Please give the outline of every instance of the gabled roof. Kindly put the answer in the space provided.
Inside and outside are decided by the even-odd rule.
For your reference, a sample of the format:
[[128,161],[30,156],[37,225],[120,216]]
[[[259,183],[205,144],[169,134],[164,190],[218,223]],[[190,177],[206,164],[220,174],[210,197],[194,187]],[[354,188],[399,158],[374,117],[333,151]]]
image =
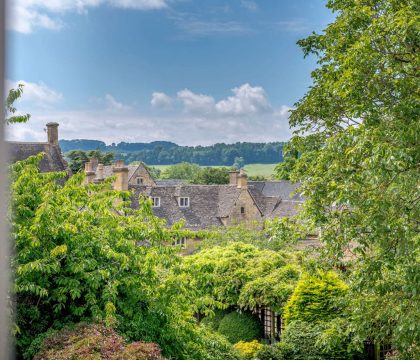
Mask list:
[[[108,178],[113,176],[113,169],[114,165],[105,165],[104,168],[103,172],[104,178]],[[140,165],[128,165],[128,181],[130,181],[130,180]],[[93,171],[96,171],[96,169],[93,169]]]
[[12,162],[20,161],[28,158],[28,157],[36,155],[42,152],[46,154],[41,161],[39,167],[41,172],[52,172],[69,171],[67,163],[62,156],[61,151],[59,146],[48,143],[20,142],[8,142],[7,144],[9,155],[9,160]]
[[302,201],[305,199],[298,194],[291,195],[299,187],[299,183],[293,183],[289,181],[285,180],[279,181],[249,181],[248,184],[252,186],[256,190],[261,193],[265,197],[280,197],[281,199],[288,200]]

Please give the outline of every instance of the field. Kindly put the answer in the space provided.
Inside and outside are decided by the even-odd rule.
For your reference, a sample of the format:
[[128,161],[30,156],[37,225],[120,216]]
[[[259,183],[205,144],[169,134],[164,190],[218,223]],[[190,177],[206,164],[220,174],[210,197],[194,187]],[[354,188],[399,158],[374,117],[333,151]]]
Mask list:
[[[268,177],[273,174],[275,166],[278,164],[276,163],[274,164],[249,164],[245,165],[244,169],[248,176],[255,176],[259,175],[263,176]],[[159,169],[162,171],[173,165],[149,165],[151,166]]]

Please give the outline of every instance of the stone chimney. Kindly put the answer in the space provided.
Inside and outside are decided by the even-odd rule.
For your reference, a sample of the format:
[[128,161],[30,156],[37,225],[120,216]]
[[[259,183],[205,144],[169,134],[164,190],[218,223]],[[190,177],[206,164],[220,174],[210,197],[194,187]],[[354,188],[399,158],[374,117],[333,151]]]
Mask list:
[[48,137],[48,143],[52,145],[58,145],[58,128],[59,124],[54,122],[51,122],[46,124]]
[[245,172],[241,169],[238,176],[237,181],[237,187],[242,189],[246,189],[248,187],[247,180],[247,176]]
[[95,178],[95,173],[93,170],[92,165],[90,161],[89,161],[85,163],[85,184],[88,184],[93,182]]
[[238,181],[239,171],[235,170],[231,170],[233,171],[229,171],[229,185],[233,185],[236,186],[238,185]]
[[104,165],[100,163],[97,165],[96,172],[96,179],[100,180],[101,182],[104,178]]
[[113,174],[116,178],[115,182],[114,183],[114,190],[123,191],[128,191],[128,167],[124,165],[124,160],[117,160],[113,168]]
[[91,164],[92,164],[92,171],[96,172],[96,171],[98,164],[98,159],[94,157],[93,157],[89,159]]

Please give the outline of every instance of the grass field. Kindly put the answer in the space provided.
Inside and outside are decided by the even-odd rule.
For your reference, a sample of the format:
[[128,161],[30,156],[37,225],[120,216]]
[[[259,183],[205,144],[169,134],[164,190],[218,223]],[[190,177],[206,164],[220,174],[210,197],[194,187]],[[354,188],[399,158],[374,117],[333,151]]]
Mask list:
[[[245,165],[244,169],[248,176],[255,176],[259,175],[263,176],[268,177],[273,174],[275,166],[278,164],[276,163],[274,164],[251,164]],[[159,169],[163,171],[172,165],[149,165],[151,166]]]

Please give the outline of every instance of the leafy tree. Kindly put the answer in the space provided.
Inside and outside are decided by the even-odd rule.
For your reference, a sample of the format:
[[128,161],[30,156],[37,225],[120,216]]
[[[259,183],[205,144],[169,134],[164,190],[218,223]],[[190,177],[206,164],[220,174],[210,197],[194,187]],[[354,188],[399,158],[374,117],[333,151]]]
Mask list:
[[298,129],[292,144],[301,155],[290,177],[303,183],[301,189],[308,197],[302,221],[322,229],[320,239],[326,246],[330,259],[339,264],[349,259],[347,255],[352,254],[352,269],[349,279],[352,303],[352,325],[355,331],[354,340],[360,342],[368,338],[380,342],[390,342],[401,358],[409,358],[419,352],[420,336],[419,320],[420,316],[420,238],[418,234],[419,204],[419,137],[420,131],[418,94],[419,86],[419,13],[418,0],[365,0],[359,1],[331,0],[326,4],[338,17],[320,34],[314,34],[298,42],[306,55],[316,55],[319,66],[312,74],[313,84],[307,93],[295,106],[290,118],[290,125]]
[[244,360],[250,360],[255,359],[260,350],[262,349],[263,345],[256,340],[255,340],[248,342],[240,341],[234,345],[234,347],[241,355]]
[[293,148],[289,148],[287,145],[283,147],[283,162],[279,163],[276,167],[274,171],[275,171],[276,178],[280,180],[290,180],[290,175],[296,165],[296,162],[299,156],[299,154],[297,150]]
[[235,157],[233,165],[233,167],[239,170],[240,169],[244,167],[245,165],[245,161],[243,157]]
[[14,102],[18,100],[22,96],[23,90],[24,85],[19,83],[17,89],[10,89],[7,97],[5,103],[5,120],[6,124],[17,123],[22,123],[27,122],[30,118],[30,114],[19,115],[15,115],[17,110],[14,106]]
[[[110,180],[100,184],[82,185],[83,174],[74,175],[62,185],[56,181],[65,177],[66,173],[40,173],[37,166],[43,155],[39,155],[13,164],[11,173],[12,207],[11,215],[12,237],[15,242],[15,255],[11,264],[15,274],[14,292],[16,297],[16,340],[18,356],[32,358],[45,333],[81,321],[100,321],[115,328],[126,338],[135,341],[158,342],[165,356],[183,359],[223,359],[222,353],[229,359],[230,349],[225,342],[208,331],[198,327],[194,321],[191,304],[187,302],[190,290],[187,283],[173,274],[180,272],[181,258],[175,255],[173,247],[163,245],[178,236],[178,227],[167,230],[163,221],[153,215],[150,201],[141,197],[139,210],[133,210],[129,203],[130,193],[113,191]],[[149,241],[150,246],[139,246],[138,242]],[[214,358],[207,354],[218,354]]]
[[98,162],[107,165],[112,165],[114,158],[114,154],[110,152],[102,152],[98,150],[85,151],[79,150],[73,150],[66,154],[66,156],[69,160],[69,166],[73,173],[76,173],[83,170],[84,164],[89,161],[90,158],[94,158],[98,159]]
[[162,172],[161,177],[163,179],[176,179],[191,180],[199,174],[201,169],[199,165],[195,164],[184,162],[178,164],[170,166]]
[[196,184],[206,184],[210,185],[215,184],[229,184],[229,173],[230,169],[226,167],[219,168],[215,167],[206,167],[201,169],[191,181],[191,183]]

